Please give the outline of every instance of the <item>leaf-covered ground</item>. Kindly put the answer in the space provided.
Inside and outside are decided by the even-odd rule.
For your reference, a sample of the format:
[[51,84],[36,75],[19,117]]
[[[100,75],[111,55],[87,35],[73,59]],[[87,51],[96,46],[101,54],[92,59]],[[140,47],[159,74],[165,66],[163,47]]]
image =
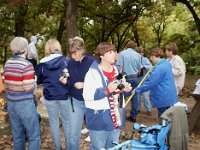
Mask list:
[[[194,99],[191,97],[189,97],[187,93],[193,91],[195,87],[195,82],[197,81],[198,77],[192,76],[187,76],[186,83],[184,88],[179,99],[182,102],[186,103],[188,106],[190,111],[195,103]],[[41,150],[53,150],[54,148],[51,137],[50,132],[48,121],[47,119],[42,119],[41,126]],[[12,141],[12,136],[10,132],[10,130],[9,123],[5,124],[1,124],[0,127],[0,150],[11,150],[13,146]],[[137,122],[147,125],[151,125],[156,123],[157,121],[157,113],[155,109],[152,109],[152,116],[148,116],[145,111],[144,107],[142,104],[141,112],[138,116],[137,118]],[[122,132],[120,141],[122,142],[133,137],[133,131],[132,129],[133,123],[129,121],[126,121],[126,125],[123,131]],[[189,138],[189,150],[195,150],[199,149],[200,145],[200,135],[191,134]],[[88,136],[86,135],[82,135],[81,138],[80,150],[85,150],[89,149],[89,143],[84,141],[84,139]],[[62,128],[60,129],[61,133],[62,146],[64,150],[64,140],[63,135]],[[128,106],[127,111],[127,116],[129,115],[130,107],[131,106]],[[5,94],[1,94],[0,97],[5,97]]]

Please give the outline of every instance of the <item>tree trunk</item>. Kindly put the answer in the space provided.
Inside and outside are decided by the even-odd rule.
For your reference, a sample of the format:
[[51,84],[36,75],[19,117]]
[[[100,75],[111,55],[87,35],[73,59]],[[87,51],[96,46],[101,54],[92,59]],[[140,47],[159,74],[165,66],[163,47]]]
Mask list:
[[15,21],[15,36],[20,36],[24,37],[24,28],[25,26],[24,17],[20,16],[22,17],[17,17]]
[[67,4],[66,16],[67,22],[66,27],[67,27],[66,31],[67,29],[67,35],[68,39],[71,38],[75,36],[77,36],[78,32],[78,25],[77,10],[77,0],[66,0]]
[[7,60],[7,47],[8,46],[4,47],[4,57],[3,64],[5,64]]
[[18,9],[18,12],[15,13],[15,17],[16,15],[15,20],[15,36],[20,36],[24,37],[25,25],[25,18],[28,8],[28,6],[23,4],[22,4],[17,8],[15,9]]
[[105,32],[105,28],[106,20],[103,16],[102,21],[102,33],[101,42],[105,42],[104,38],[106,30]]
[[138,47],[140,46],[139,37],[138,31],[137,28],[134,28],[133,30],[135,41],[136,42]]
[[61,43],[64,30],[66,30],[65,22],[66,20],[66,1],[63,1],[64,6],[64,10],[63,15],[60,19],[60,22],[58,31],[57,36],[57,40]]
[[68,44],[69,38],[70,38],[74,37],[78,35],[78,25],[77,10],[77,0],[66,0],[66,7],[67,5],[66,9],[67,7],[66,12],[66,23],[67,39],[66,46],[68,50]]
[[[120,49],[124,48],[122,46],[125,41],[126,37],[125,34],[126,36],[126,34],[129,30],[131,26],[134,22],[134,20],[131,22],[130,22],[122,33],[123,34],[117,34],[118,40],[117,50],[119,53]],[[138,36],[138,40],[139,42],[139,38]]]
[[66,29],[65,26],[65,19],[63,19],[63,16],[60,20],[60,23],[59,28],[57,34],[57,40],[61,43],[64,30]]
[[199,37],[200,35],[200,19],[197,14],[193,8],[187,0],[176,0],[174,1],[179,2],[185,4],[186,6],[192,14],[196,25],[197,31],[198,29]]

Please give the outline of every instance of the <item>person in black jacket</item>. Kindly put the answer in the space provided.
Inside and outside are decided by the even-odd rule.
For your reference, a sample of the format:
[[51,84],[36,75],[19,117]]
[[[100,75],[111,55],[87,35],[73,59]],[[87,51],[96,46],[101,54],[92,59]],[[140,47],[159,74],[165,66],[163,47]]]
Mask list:
[[85,113],[85,106],[83,96],[82,96],[84,84],[84,79],[86,74],[89,69],[90,65],[96,60],[95,57],[91,56],[87,54],[87,50],[83,40],[81,37],[75,37],[70,39],[69,44],[69,52],[72,59],[70,59],[69,64],[69,71],[70,75],[69,82],[70,89],[71,103],[72,108],[70,110],[70,134],[69,149],[72,150],[78,150],[80,147],[80,140],[82,124]]

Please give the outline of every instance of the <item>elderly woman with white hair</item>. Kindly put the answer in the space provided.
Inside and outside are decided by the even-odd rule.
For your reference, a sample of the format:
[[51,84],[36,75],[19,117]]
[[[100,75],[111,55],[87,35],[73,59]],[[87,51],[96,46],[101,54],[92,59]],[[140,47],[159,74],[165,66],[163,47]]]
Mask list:
[[84,79],[86,74],[89,69],[90,65],[96,60],[94,57],[87,54],[87,50],[83,40],[81,37],[74,37],[69,40],[69,52],[72,59],[70,59],[69,64],[69,71],[70,75],[69,82],[71,99],[70,124],[70,134],[69,149],[72,150],[76,150],[80,149],[80,140],[82,124],[85,113],[85,106],[83,96],[82,96],[84,84]]
[[14,150],[25,150],[26,145],[25,144],[25,136],[29,137],[28,138],[28,150],[40,150],[40,133],[39,122],[37,112],[34,101],[34,93],[33,95],[34,87],[34,71],[33,66],[30,62],[25,59],[27,54],[28,41],[22,37],[15,37],[10,44],[11,49],[14,55],[8,59],[5,65],[4,72],[5,83],[7,95],[7,107],[9,116],[11,123],[12,135],[13,133]]

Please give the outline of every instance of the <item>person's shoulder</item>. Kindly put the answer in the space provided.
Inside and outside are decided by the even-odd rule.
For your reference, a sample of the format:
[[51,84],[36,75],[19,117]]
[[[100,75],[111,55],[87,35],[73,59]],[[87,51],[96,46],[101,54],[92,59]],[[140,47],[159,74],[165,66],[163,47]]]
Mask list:
[[97,59],[95,56],[91,55],[86,55],[86,58],[90,61],[96,61]]
[[90,66],[90,68],[95,69],[97,69],[99,64],[99,61],[97,60],[93,62],[92,63]]
[[177,56],[176,54],[175,59],[183,61],[183,60],[178,54]]
[[142,57],[135,49],[133,50],[134,54],[139,55],[141,57]]
[[163,65],[160,65],[162,69],[170,69],[171,71],[172,66],[170,62],[166,60],[161,64]]
[[129,49],[124,49],[120,51],[119,54],[123,54],[128,52],[126,51]]
[[22,57],[12,57],[11,60],[16,60],[16,62],[20,62],[27,66],[30,65],[32,65],[32,63],[26,59]]
[[160,68],[158,69],[162,68],[166,68],[166,67],[171,65],[170,62],[165,59],[163,59],[159,61],[155,66],[155,68]]
[[67,62],[71,61],[69,60],[71,59],[67,56],[62,55],[62,59]]
[[166,59],[163,59],[161,64],[170,65],[172,64]]
[[148,60],[150,59],[146,57],[142,57],[142,59],[150,61]]
[[24,64],[25,69],[27,67],[33,67],[33,66],[31,62],[27,60],[22,58],[23,59],[19,59],[19,61],[23,64]]

